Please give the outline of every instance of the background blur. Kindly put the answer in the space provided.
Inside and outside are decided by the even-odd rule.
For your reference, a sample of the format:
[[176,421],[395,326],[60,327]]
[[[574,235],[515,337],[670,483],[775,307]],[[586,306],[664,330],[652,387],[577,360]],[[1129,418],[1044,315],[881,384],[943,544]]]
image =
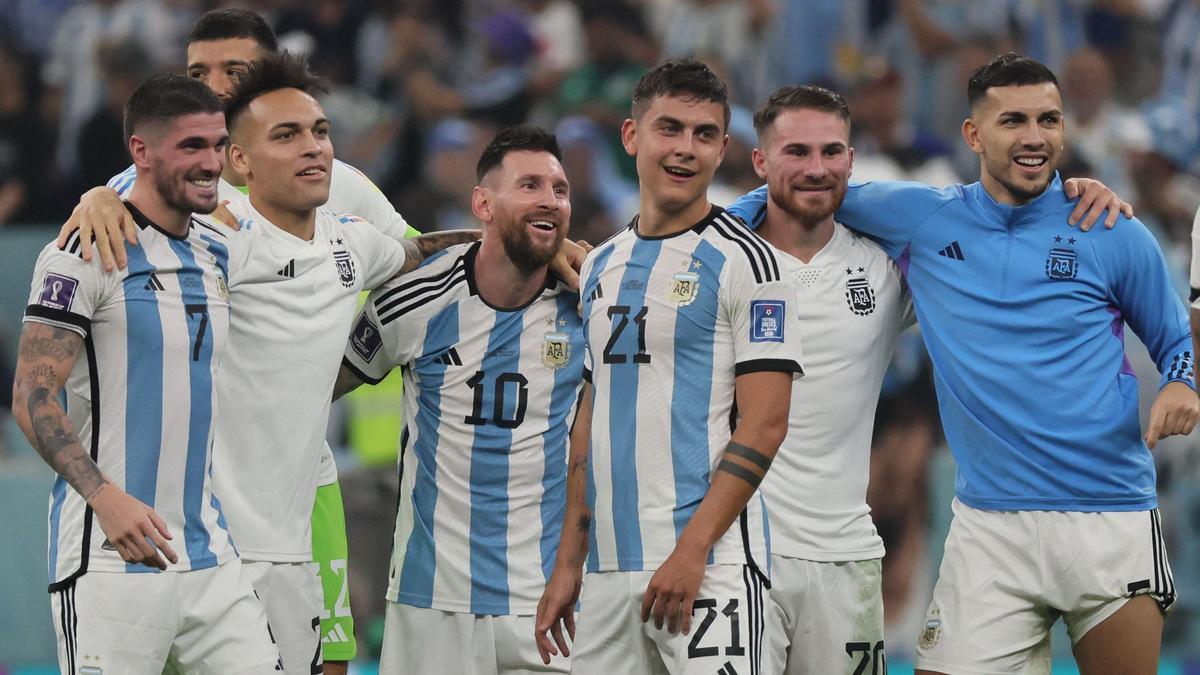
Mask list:
[[[572,236],[598,242],[631,219],[637,204],[634,164],[620,149],[618,131],[636,78],[663,57],[692,55],[709,63],[730,83],[733,107],[730,149],[709,197],[721,205],[760,183],[750,165],[753,110],[776,86],[818,82],[842,92],[852,106],[856,179],[915,179],[938,185],[977,180],[979,163],[959,138],[967,74],[998,51],[1017,50],[1047,63],[1060,77],[1068,122],[1068,154],[1063,174],[1098,177],[1136,206],[1137,214],[1157,235],[1185,297],[1190,225],[1200,203],[1200,0],[445,0],[269,0],[225,3],[196,0],[2,0],[0,15],[0,403],[0,672],[55,672],[53,631],[45,587],[45,508],[51,474],[8,419],[15,344],[34,259],[86,188],[102,184],[130,164],[121,140],[121,106],[136,84],[156,71],[184,71],[185,36],[201,12],[224,5],[251,8],[268,17],[287,49],[304,52],[333,85],[322,104],[333,121],[337,156],[367,173],[418,230],[473,227],[468,200],[477,156],[498,127],[527,120],[557,131],[572,187]],[[872,458],[869,502],[888,551],[884,561],[888,656],[895,673],[910,661],[948,526],[955,467],[942,441],[926,356],[917,332],[901,340],[880,406]],[[352,593],[364,666],[377,654],[394,508],[399,392],[394,385],[365,390],[337,409],[330,432],[342,469],[351,547]],[[1194,437],[1163,442],[1157,451],[1161,502],[1180,601],[1166,625],[1164,672],[1200,672],[1200,465]],[[1158,374],[1139,344],[1129,348],[1143,383],[1143,408],[1151,403]],[[1061,632],[1055,640],[1056,664],[1071,673],[1068,638]]]

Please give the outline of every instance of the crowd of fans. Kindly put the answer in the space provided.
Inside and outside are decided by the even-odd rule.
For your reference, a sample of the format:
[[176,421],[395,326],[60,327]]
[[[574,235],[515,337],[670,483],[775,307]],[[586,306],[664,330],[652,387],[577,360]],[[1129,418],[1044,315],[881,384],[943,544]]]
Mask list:
[[[136,84],[157,71],[182,72],[187,29],[200,13],[224,5],[251,8],[269,19],[285,49],[304,53],[333,86],[322,102],[332,121],[337,156],[368,174],[420,231],[474,226],[469,201],[476,157],[498,127],[528,121],[555,130],[562,146],[574,204],[571,236],[597,242],[628,221],[638,207],[634,164],[619,145],[618,127],[627,114],[633,84],[653,63],[670,56],[695,56],[712,65],[730,85],[734,108],[728,153],[711,192],[719,205],[762,183],[751,167],[752,111],[773,89],[784,84],[819,83],[844,93],[852,107],[855,179],[911,179],[938,185],[976,181],[979,162],[960,139],[967,74],[997,52],[1016,50],[1047,63],[1060,78],[1067,120],[1066,176],[1097,176],[1135,206],[1139,217],[1155,231],[1184,289],[1192,223],[1200,194],[1200,0],[625,0],[242,0],[10,0],[0,20],[0,225],[62,222],[83,190],[105,182],[129,165],[121,134],[121,106]],[[918,336],[907,336],[885,387],[872,472],[871,499],[876,523],[888,546],[884,578],[889,621],[920,620],[922,577],[929,577],[926,504],[950,499],[930,495],[940,434],[928,371]],[[1166,478],[1200,473],[1168,452],[1161,471]],[[902,653],[912,636],[898,634],[888,645]]]

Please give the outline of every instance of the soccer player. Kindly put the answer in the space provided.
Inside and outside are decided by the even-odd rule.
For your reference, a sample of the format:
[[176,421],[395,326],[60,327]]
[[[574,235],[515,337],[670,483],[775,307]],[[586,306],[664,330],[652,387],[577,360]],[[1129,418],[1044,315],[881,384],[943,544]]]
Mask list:
[[519,126],[502,130],[483,152],[478,163],[472,210],[483,226],[482,242],[452,247],[409,274],[375,290],[354,326],[335,396],[364,382],[377,383],[397,364],[406,370],[406,420],[401,471],[401,487],[380,672],[390,673],[466,673],[569,672],[570,660],[560,655],[544,666],[531,636],[537,604],[554,562],[564,510],[568,429],[582,381],[584,343],[577,295],[547,268],[570,224],[569,190],[555,136],[535,127]]
[[278,671],[278,652],[268,631],[266,616],[234,548],[210,478],[218,367],[225,353],[229,327],[227,234],[193,219],[193,213],[211,213],[217,206],[216,180],[222,170],[227,134],[219,100],[206,88],[183,76],[155,76],[134,91],[125,108],[125,136],[140,179],[125,204],[141,232],[142,246],[130,249],[130,264],[121,274],[104,274],[98,261],[81,261],[77,238],[67,252],[50,243],[39,255],[21,337],[14,389],[14,416],[30,442],[58,474],[50,499],[49,573],[62,672],[160,673],[168,663],[189,673],[257,673]]
[[[537,638],[544,657],[569,649],[561,628],[574,636],[573,671],[582,672],[758,673],[766,595],[766,519],[758,487],[786,433],[790,388],[801,371],[797,311],[784,260],[765,242],[708,201],[705,194],[724,153],[729,112],[724,84],[702,63],[672,60],[647,73],[635,87],[631,117],[622,124],[623,146],[637,160],[641,210],[627,228],[591,252],[581,272],[584,328],[588,349],[585,394],[574,426],[569,465],[567,511],[555,567],[538,609]],[[576,599],[581,602],[578,631],[572,631]]]
[[[1049,671],[1049,626],[1064,617],[1082,672],[1156,673],[1164,612],[1175,602],[1175,591],[1162,540],[1151,449],[1162,436],[1191,433],[1200,411],[1193,385],[1193,358],[1187,320],[1156,242],[1140,222],[1128,219],[1103,236],[1080,238],[1064,224],[1072,206],[1056,173],[1065,138],[1060,91],[1053,73],[1036,62],[1010,52],[977,69],[967,88],[972,116],[963,123],[963,138],[980,157],[981,182],[941,190],[911,183],[873,183],[851,186],[838,218],[878,240],[892,258],[904,261],[923,335],[933,361],[943,427],[958,464],[955,511],[934,596],[918,646],[919,673]],[[1136,384],[1123,354],[1122,325],[1127,322],[1142,339],[1163,375],[1145,436],[1138,427]]]

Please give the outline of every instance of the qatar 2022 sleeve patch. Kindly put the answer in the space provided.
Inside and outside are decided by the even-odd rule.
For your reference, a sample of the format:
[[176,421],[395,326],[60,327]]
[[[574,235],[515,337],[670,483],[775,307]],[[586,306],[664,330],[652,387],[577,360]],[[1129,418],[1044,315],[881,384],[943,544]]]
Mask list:
[[784,342],[784,322],[786,303],[781,300],[756,300],[751,302],[750,342]]
[[71,277],[56,273],[48,273],[45,278],[42,292],[39,299],[39,305],[62,311],[69,311],[78,287],[78,280]]
[[370,362],[377,353],[382,345],[382,338],[379,330],[369,318],[363,313],[356,324],[351,337],[351,345],[355,352],[365,361]]

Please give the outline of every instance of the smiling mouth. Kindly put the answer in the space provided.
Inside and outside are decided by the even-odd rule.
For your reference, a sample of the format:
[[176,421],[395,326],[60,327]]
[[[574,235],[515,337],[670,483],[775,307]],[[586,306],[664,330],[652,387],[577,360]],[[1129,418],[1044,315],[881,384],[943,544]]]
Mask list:
[[689,178],[695,176],[696,172],[684,168],[667,166],[669,167],[663,167],[666,172],[674,176],[684,178]]
[[326,174],[326,170],[322,168],[318,167],[312,167],[297,173],[296,175],[303,177],[322,176]]
[[212,189],[216,184],[216,178],[195,178],[188,181],[193,185],[201,189]]
[[1043,156],[1037,157],[1015,157],[1012,162],[1025,169],[1039,169],[1045,166],[1048,162],[1048,158]]

